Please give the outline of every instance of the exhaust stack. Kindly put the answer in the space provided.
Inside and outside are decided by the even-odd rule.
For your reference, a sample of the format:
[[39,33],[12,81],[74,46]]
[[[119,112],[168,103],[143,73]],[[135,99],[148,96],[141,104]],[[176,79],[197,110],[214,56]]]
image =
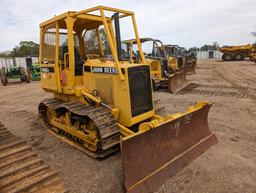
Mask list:
[[117,50],[118,56],[118,60],[121,61],[123,60],[122,54],[121,43],[121,39],[120,26],[119,17],[119,13],[114,13],[112,17],[114,20],[115,32],[116,38]]

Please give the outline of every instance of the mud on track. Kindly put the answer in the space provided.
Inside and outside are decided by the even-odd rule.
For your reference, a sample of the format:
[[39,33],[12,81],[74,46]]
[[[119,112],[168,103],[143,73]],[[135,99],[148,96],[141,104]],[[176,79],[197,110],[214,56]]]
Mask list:
[[[164,114],[171,112],[183,111],[187,106],[201,100],[211,100],[214,104],[209,113],[209,124],[212,131],[215,132],[220,142],[206,153],[164,184],[157,193],[222,193],[226,192],[237,193],[254,193],[256,188],[256,99],[254,98],[256,85],[256,64],[248,61],[240,62],[204,61],[199,61],[195,75],[190,75],[188,79],[192,83],[199,86],[186,93],[181,93],[172,95],[164,90],[156,91],[155,98],[161,99],[158,106],[165,106],[165,110],[159,111],[159,113]],[[41,100],[52,95],[41,91],[39,82],[34,82],[30,84],[15,84],[5,87],[0,86],[0,116],[1,120],[10,131],[26,140],[49,166],[60,174],[71,193],[105,193],[122,192],[122,167],[119,153],[116,154],[103,161],[96,161],[60,141],[41,128],[37,120],[37,106]],[[193,90],[217,90],[222,92],[243,93],[245,97],[236,94],[234,97],[221,94],[204,94],[193,93]]]

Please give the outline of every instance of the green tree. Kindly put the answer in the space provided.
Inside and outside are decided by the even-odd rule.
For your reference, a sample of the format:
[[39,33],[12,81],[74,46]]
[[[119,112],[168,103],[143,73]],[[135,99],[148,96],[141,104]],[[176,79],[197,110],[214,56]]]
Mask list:
[[8,51],[4,52],[1,52],[0,54],[0,58],[5,58],[10,57],[10,52]]
[[219,46],[217,42],[213,42],[212,45],[208,45],[208,44],[202,46],[200,49],[202,51],[217,50],[219,49]]
[[111,55],[111,51],[109,46],[106,34],[104,28],[100,28],[99,32],[100,32],[101,39],[104,52],[105,55]]
[[199,48],[195,47],[192,47],[188,49],[190,50],[188,51],[192,52],[199,51]]
[[90,30],[86,31],[83,38],[84,38],[85,52],[87,54],[99,54],[99,47],[98,36],[96,30]]
[[38,56],[39,54],[39,44],[36,43],[32,41],[21,41],[19,44],[19,46],[15,46],[11,52],[11,56],[15,57],[19,57],[34,56]]

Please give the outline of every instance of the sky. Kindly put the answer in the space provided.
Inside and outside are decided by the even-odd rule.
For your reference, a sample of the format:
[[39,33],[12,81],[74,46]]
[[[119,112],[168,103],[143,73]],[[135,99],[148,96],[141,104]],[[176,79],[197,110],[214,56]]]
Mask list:
[[[162,40],[163,44],[176,44],[188,48],[196,46],[199,47],[205,44],[211,44],[215,41],[222,45],[234,45],[252,43],[256,41],[256,37],[251,36],[251,31],[256,31],[256,0],[230,0],[226,1],[222,0],[155,0],[86,0],[0,0],[0,51],[10,50],[22,40],[39,42],[39,23],[61,13],[68,11],[77,11],[100,5],[104,5],[129,10],[135,12],[136,19],[139,31],[140,37],[150,37]],[[121,29],[124,33],[123,39],[132,31],[125,26]]]

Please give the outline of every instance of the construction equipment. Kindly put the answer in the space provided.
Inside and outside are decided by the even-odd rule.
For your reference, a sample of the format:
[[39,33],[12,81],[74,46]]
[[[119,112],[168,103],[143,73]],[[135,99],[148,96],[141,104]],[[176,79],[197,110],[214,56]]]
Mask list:
[[0,77],[2,84],[2,85],[6,86],[8,82],[7,75],[5,68],[6,67],[2,67],[0,70]]
[[16,79],[20,79],[21,82],[25,82],[30,83],[30,80],[29,75],[25,68],[23,67],[11,67],[5,66],[7,67],[2,67],[0,70],[0,76],[2,84],[5,86],[7,85],[10,79],[14,80]]
[[32,81],[36,81],[40,80],[40,65],[38,64],[32,64],[31,75],[31,77]]
[[6,63],[0,67],[0,78],[3,85],[6,86],[8,84],[9,80],[15,80],[20,79],[21,82],[25,82],[29,83],[30,81],[30,71],[28,67],[19,66],[11,65],[7,63]]
[[250,53],[250,60],[255,62],[256,64],[256,52],[252,53]]
[[254,61],[256,64],[256,43],[252,44],[254,45],[251,51],[249,56],[251,61]]
[[[217,138],[209,129],[207,121],[208,112],[211,106],[211,102],[200,102],[193,106],[189,107],[185,113],[177,113],[163,117],[155,114],[152,92],[152,86],[150,74],[150,68],[145,59],[141,46],[134,13],[130,11],[101,6],[75,12],[67,12],[55,17],[40,24],[40,50],[41,86],[47,92],[52,92],[55,97],[41,101],[38,108],[40,115],[53,134],[83,152],[94,158],[103,158],[121,149],[121,155],[123,163],[124,184],[127,192],[151,192],[155,190],[169,178],[187,165],[193,160],[209,149],[212,145],[217,143]],[[140,57],[142,63],[135,64],[123,57],[121,43],[120,18],[131,19]]]
[[40,80],[40,65],[36,63],[33,63],[33,61],[31,57],[27,57],[26,60],[26,66],[28,70],[29,74],[29,78],[30,76],[32,81],[36,81]]
[[197,58],[196,53],[188,51],[187,52],[185,57],[186,59],[186,74],[188,75],[197,73],[195,71],[197,63]]
[[184,69],[185,67],[185,57],[183,57],[183,55],[179,46],[177,45],[172,45],[168,44],[170,45],[164,45],[164,47],[166,51],[166,53],[168,56],[169,63],[171,64],[173,70],[177,70]]
[[168,45],[164,45],[164,47],[168,56],[169,63],[170,63],[173,69],[177,70],[181,70],[185,71],[187,75],[193,74],[195,73],[196,63],[197,62],[196,55],[187,51],[186,48],[181,47],[177,45],[174,45],[170,44]]
[[[168,60],[163,44],[160,40],[149,38],[140,38],[140,42],[142,45],[145,58],[147,64],[150,64],[151,70],[151,74],[153,89],[156,90],[161,87],[164,88],[168,88],[171,93],[175,93],[181,90],[188,85],[188,81],[186,79],[186,71],[181,68],[175,68],[173,65],[173,60],[170,59]],[[136,39],[126,40],[121,43],[124,45],[122,50],[126,58],[130,60],[131,63],[141,63],[141,59],[139,56],[138,50],[135,50],[134,47],[137,49],[137,42]],[[176,66],[176,59],[174,59],[174,62]]]
[[221,53],[222,52],[223,53],[222,58],[223,61],[241,61],[248,57],[251,59],[250,55],[253,51],[253,49],[256,49],[256,46],[253,44],[246,44],[248,45],[231,46],[225,46],[219,49]]
[[68,191],[65,188],[63,182],[60,178],[57,173],[53,171],[45,164],[25,141],[19,137],[17,137],[7,130],[0,121],[0,193],[7,193],[30,192],[41,193],[45,192],[64,193]]

